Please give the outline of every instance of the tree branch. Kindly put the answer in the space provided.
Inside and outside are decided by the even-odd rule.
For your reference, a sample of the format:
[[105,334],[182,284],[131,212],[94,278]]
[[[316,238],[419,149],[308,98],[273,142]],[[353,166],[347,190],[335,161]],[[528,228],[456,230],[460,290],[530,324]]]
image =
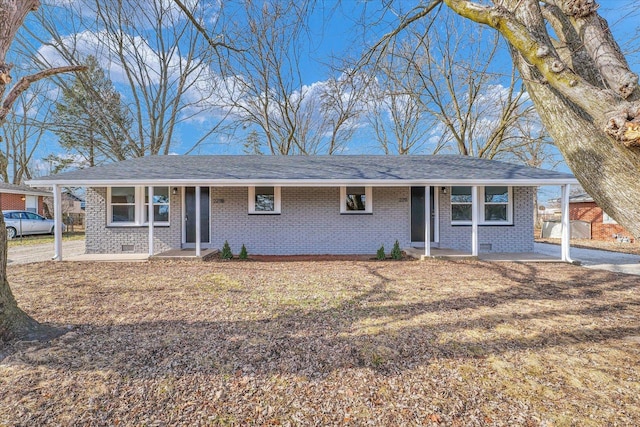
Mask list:
[[405,17],[399,25],[395,29],[388,33],[383,35],[377,43],[372,46],[359,62],[362,64],[369,64],[376,51],[381,50],[378,54],[378,59],[374,62],[377,63],[383,55],[392,39],[402,31],[415,22],[423,18],[433,11],[438,6],[442,3],[443,0],[433,0],[432,3],[426,6],[421,6],[420,11],[408,17]]
[[[565,15],[569,16],[576,33],[580,35],[584,46],[597,66],[600,73],[611,89],[626,99],[632,100],[640,98],[640,93],[636,90],[638,86],[638,75],[631,72],[628,64],[611,33],[607,22],[596,13],[597,5],[593,0],[556,0],[557,5]],[[636,92],[634,98],[629,98]]]
[[485,6],[466,0],[444,0],[447,5],[458,14],[473,21],[487,25],[499,31],[505,38],[522,56],[526,61],[540,72],[546,82],[584,110],[602,117],[608,117],[611,107],[620,103],[614,93],[594,87],[587,81],[566,66],[560,59],[553,48],[537,38],[528,31],[527,27],[518,21],[513,14],[503,7],[497,6]]
[[35,82],[44,78],[63,73],[83,71],[87,69],[87,67],[83,65],[72,65],[68,66],[57,67],[44,70],[21,78],[14,86],[4,100],[0,109],[0,123],[4,122],[9,111],[19,95],[29,88],[30,85]]
[[193,14],[185,5],[181,0],[174,0],[174,3],[180,8],[197,30],[206,40],[213,49],[216,50],[220,47],[236,52],[241,52],[243,51],[225,43],[224,42],[216,41],[210,37],[205,28],[201,25]]

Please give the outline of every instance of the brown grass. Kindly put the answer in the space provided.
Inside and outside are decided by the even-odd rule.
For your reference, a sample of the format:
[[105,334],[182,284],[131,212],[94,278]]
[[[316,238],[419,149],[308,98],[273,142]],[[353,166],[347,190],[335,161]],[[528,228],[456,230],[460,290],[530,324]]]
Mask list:
[[548,425],[639,425],[640,416],[640,280],[636,277],[557,264],[528,264],[438,260],[392,262],[327,260],[322,261],[194,263],[164,262],[122,264],[96,263],[48,263],[9,267],[10,281],[21,306],[38,320],[69,328],[71,332],[47,344],[21,342],[0,348],[6,357],[0,362],[0,425]]

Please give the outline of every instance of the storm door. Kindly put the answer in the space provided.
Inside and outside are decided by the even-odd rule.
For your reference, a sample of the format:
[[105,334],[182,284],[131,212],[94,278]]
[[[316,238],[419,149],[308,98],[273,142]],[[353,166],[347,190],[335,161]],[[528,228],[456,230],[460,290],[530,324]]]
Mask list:
[[[425,187],[411,187],[411,241],[414,243],[424,243],[425,231]],[[434,187],[430,187],[430,204],[431,208],[430,223],[430,241],[434,242],[435,232],[435,220]]]
[[[185,215],[184,219],[185,223],[185,243],[190,244],[194,244],[196,240],[196,214],[195,191],[195,187],[185,187]],[[207,244],[210,242],[210,202],[209,187],[200,187],[200,224],[201,244]]]

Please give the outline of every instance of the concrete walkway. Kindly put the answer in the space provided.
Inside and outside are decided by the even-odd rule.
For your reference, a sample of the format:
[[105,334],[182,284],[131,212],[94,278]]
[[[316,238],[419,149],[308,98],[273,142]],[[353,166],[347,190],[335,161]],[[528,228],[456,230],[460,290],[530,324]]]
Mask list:
[[[640,256],[622,253],[592,249],[573,248],[573,246],[570,251],[570,256],[573,261],[579,261],[586,268],[598,269],[635,275],[640,275]],[[553,257],[559,258],[561,249],[559,245],[543,243],[534,243],[534,252]]]
[[[25,264],[30,263],[47,261],[52,260],[55,252],[54,243],[45,243],[41,244],[26,244],[22,245],[18,244],[8,248],[8,265]],[[62,241],[63,251],[63,257],[78,256],[85,253],[85,240]]]

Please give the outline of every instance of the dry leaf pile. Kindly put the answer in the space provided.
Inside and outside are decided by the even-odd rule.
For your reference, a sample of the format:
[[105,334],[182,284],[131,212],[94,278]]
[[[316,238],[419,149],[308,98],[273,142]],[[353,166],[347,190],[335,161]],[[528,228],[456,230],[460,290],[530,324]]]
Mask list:
[[10,282],[22,308],[39,320],[70,329],[68,333],[48,343],[15,342],[0,348],[0,425],[497,425],[557,426],[568,425],[640,425],[640,278],[560,264],[491,263],[441,260],[389,262],[326,259],[321,261],[257,262],[46,263],[9,267]]

